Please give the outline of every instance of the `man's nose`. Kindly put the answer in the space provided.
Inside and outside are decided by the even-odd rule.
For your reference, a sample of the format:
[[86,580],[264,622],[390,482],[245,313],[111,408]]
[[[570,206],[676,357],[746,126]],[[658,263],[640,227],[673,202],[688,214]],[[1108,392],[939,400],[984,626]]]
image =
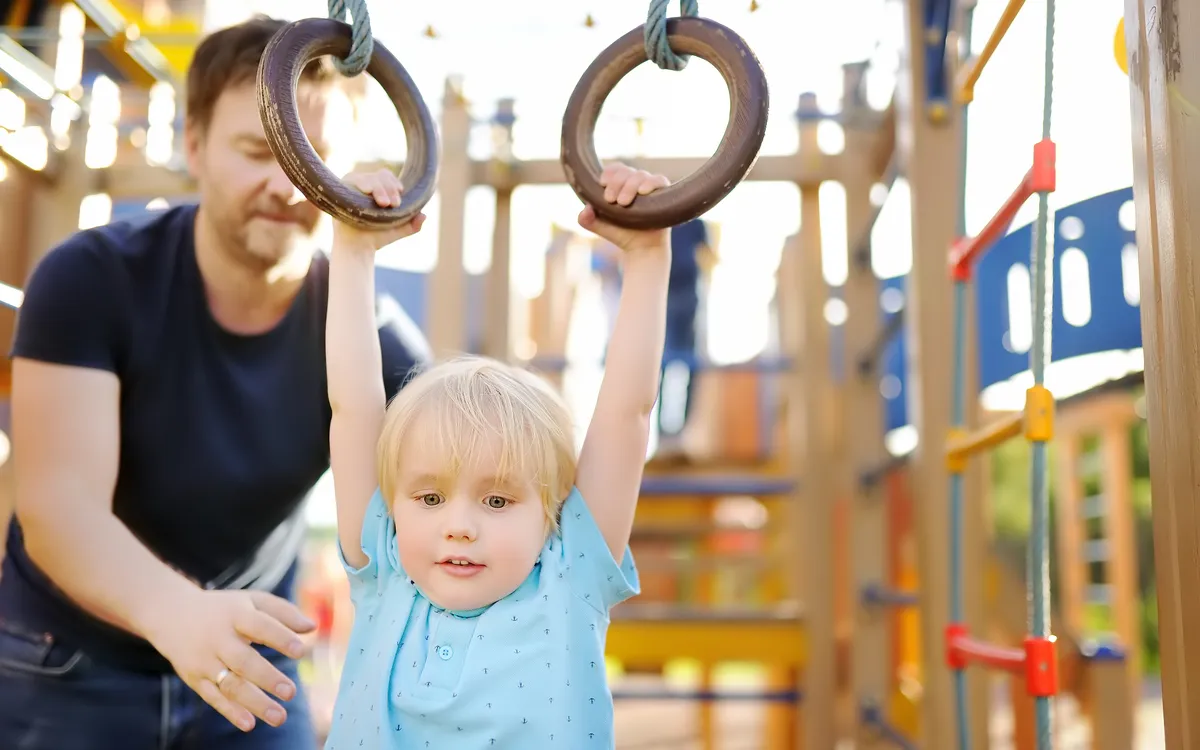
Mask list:
[[268,177],[267,190],[272,196],[289,205],[294,205],[305,200],[303,193],[294,185],[277,162],[273,162]]

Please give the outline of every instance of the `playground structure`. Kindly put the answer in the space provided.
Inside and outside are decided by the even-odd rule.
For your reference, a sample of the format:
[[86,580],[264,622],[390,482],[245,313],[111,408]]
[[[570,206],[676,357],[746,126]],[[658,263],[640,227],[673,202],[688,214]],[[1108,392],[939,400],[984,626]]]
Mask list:
[[[1026,600],[1025,575],[988,551],[987,483],[981,462],[948,463],[942,437],[961,429],[952,458],[1018,436],[1031,425],[1024,412],[984,415],[976,398],[965,398],[961,418],[952,412],[952,340],[962,346],[962,388],[973,396],[1028,369],[1028,353],[1014,346],[1009,286],[1014,267],[1028,268],[1033,226],[1009,231],[1016,198],[978,238],[979,257],[956,315],[947,258],[965,232],[957,215],[962,119],[949,106],[958,68],[984,69],[957,61],[953,43],[956,13],[929,21],[920,3],[909,2],[902,88],[882,113],[867,108],[862,93],[864,65],[847,65],[841,111],[822,114],[811,95],[800,96],[797,154],[760,157],[745,179],[795,183],[800,188],[800,232],[786,241],[778,273],[776,297],[779,350],[733,366],[699,362],[698,424],[707,444],[689,466],[649,463],[632,543],[643,573],[643,595],[615,611],[608,641],[610,656],[625,674],[658,672],[683,659],[701,664],[699,682],[689,689],[615,685],[618,707],[630,701],[691,701],[699,705],[697,731],[707,747],[719,747],[716,705],[731,699],[764,706],[761,747],[831,747],[837,737],[854,737],[858,747],[959,747],[952,670],[943,629],[954,622],[979,639],[956,649],[1010,670],[1016,747],[1037,747],[1033,700],[1023,677]],[[448,81],[442,97],[438,264],[428,275],[379,269],[379,284],[406,307],[439,352],[468,350],[517,360],[517,337],[532,339],[536,353],[528,363],[559,383],[590,363],[568,362],[566,340],[585,248],[568,230],[559,230],[546,254],[546,289],[522,311],[509,282],[511,194],[522,185],[563,183],[560,161],[512,158],[513,101],[501,102],[487,126],[502,134],[490,159],[468,158],[472,113],[456,81]],[[1091,722],[1094,747],[1133,748],[1133,713],[1140,687],[1137,624],[1127,615],[1138,592],[1131,526],[1128,427],[1137,416],[1125,382],[1057,405],[1051,437],[1057,449],[1057,653],[1043,654],[1060,678],[1049,692],[1075,694]],[[177,115],[163,116],[169,72],[141,70],[120,84],[145,94],[123,109],[111,165],[88,166],[86,117],[65,129],[71,143],[40,166],[4,152],[9,178],[0,184],[2,221],[18,230],[0,239],[0,280],[18,287],[38,256],[77,226],[81,205],[105,195],[113,219],[138,215],[153,200],[188,201],[192,186],[170,160],[147,161],[151,130],[178,127]],[[1121,213],[1136,191],[1123,189],[1056,210],[1052,227],[1051,360],[1141,346],[1140,296],[1129,297],[1127,247],[1137,240]],[[912,195],[914,266],[905,277],[877,279],[870,267],[871,229],[884,201],[871,200],[872,187],[906,178]],[[844,186],[850,275],[843,287],[830,288],[823,282],[819,185],[832,179]],[[496,209],[490,273],[472,276],[461,272],[467,191],[478,184],[492,187]],[[973,747],[988,747],[989,691],[982,671],[970,670],[964,727]],[[1092,317],[1082,324],[1066,319],[1062,267],[1081,256],[1089,273]],[[1081,465],[1085,437],[1101,435],[1102,502],[1087,493]],[[732,661],[763,665],[762,685],[744,689],[718,686],[719,667]],[[678,179],[702,167],[704,159],[631,159],[637,166]],[[834,118],[846,133],[842,154],[823,154],[816,144],[816,125]],[[151,56],[145,43],[105,45],[105,59],[118,68]],[[909,456],[886,451],[885,434],[908,426],[923,439]],[[1112,634],[1087,634],[1085,610],[1100,603],[1113,611]],[[34,94],[20,124],[51,122],[51,96],[39,105]],[[962,512],[961,560],[951,558],[951,504]],[[830,326],[824,313],[829,299],[842,300],[846,322]],[[949,570],[962,577],[961,607],[951,604]],[[1105,582],[1091,583],[1084,564],[1105,563]],[[102,34],[111,33],[97,10],[79,4]],[[951,477],[961,470],[962,495],[952,499]]]

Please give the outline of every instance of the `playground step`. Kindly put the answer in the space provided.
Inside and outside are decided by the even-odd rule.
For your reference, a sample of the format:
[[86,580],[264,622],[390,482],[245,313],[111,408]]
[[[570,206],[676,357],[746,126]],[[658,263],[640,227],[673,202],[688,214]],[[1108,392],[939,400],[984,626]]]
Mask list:
[[614,608],[607,638],[607,654],[627,664],[642,665],[661,664],[670,659],[695,659],[708,663],[739,661],[801,665],[806,660],[807,642],[801,608],[797,605],[781,605],[770,608],[719,608],[646,603],[630,603]]
[[1083,543],[1081,549],[1081,557],[1084,562],[1089,563],[1103,562],[1109,559],[1109,543],[1107,539],[1091,539]]
[[1084,498],[1080,506],[1080,512],[1083,520],[1087,520],[1104,517],[1106,502],[1103,495],[1092,495]]
[[763,497],[787,495],[797,490],[800,485],[799,481],[791,478],[754,475],[701,475],[669,475],[647,476],[643,478],[641,489],[642,498],[690,496],[709,497],[737,495]]
[[1110,605],[1112,602],[1112,586],[1107,584],[1093,584],[1086,587],[1085,594],[1085,599],[1087,603],[1095,605]]

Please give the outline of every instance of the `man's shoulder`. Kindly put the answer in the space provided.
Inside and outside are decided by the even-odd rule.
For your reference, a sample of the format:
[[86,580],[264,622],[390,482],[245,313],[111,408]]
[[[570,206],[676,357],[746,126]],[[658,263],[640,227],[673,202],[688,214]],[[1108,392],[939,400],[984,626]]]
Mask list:
[[95,270],[96,266],[138,268],[145,268],[147,263],[166,260],[177,253],[184,243],[191,243],[191,230],[196,209],[194,205],[184,205],[127,219],[123,219],[78,231],[46,253],[37,265],[50,265],[64,274],[75,268]]

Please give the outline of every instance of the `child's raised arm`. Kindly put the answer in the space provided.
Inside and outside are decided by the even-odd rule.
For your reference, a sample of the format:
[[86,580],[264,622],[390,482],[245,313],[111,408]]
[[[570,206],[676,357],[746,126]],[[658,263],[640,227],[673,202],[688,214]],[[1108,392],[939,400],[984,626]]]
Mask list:
[[[419,230],[425,216],[419,215],[406,225],[375,232],[361,230],[336,221],[330,263],[326,342],[328,395],[332,410],[330,450],[337,511],[338,537],[346,562],[357,569],[368,562],[361,543],[362,525],[367,506],[378,485],[376,450],[386,407],[375,307],[375,251]],[[368,173],[351,173],[343,181],[371,195],[381,207],[400,205],[401,185],[395,175],[385,170]]]
[[[650,417],[657,395],[664,344],[667,291],[671,259],[668,230],[639,231],[624,229],[597,219],[591,207],[584,208],[579,223],[623,249],[622,291],[616,320],[606,355],[605,372],[594,412],[579,459],[576,483],[616,560],[621,561],[630,536],[641,482],[650,426]],[[628,206],[638,194],[644,195],[668,184],[666,178],[616,164],[606,168],[601,178],[607,200]]]

